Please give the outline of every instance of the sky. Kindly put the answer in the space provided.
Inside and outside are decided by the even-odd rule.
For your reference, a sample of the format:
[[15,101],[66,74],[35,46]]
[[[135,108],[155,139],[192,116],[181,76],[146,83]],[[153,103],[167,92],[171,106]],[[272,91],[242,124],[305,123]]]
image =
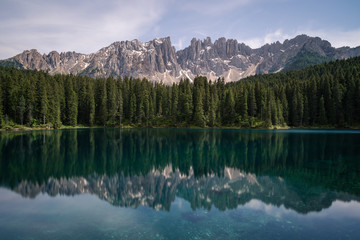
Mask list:
[[208,36],[214,41],[221,37],[235,39],[248,45],[253,48],[257,48],[265,44],[292,38],[300,34],[306,34],[310,36],[317,36],[329,41],[334,47],[348,46],[352,47],[360,46],[360,0],[354,0],[57,0],[0,0],[0,59],[6,59],[29,49],[36,49],[41,53],[48,53],[53,50],[60,52],[73,51],[84,53],[92,53],[117,41],[123,41],[137,39],[144,42],[157,38],[170,36],[172,43],[177,50],[185,48],[189,45],[192,38],[204,39]]

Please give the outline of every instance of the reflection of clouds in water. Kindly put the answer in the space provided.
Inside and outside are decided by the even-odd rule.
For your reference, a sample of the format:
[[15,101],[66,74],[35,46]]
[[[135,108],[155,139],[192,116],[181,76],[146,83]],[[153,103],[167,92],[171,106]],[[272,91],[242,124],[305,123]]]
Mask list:
[[311,212],[307,214],[303,214],[299,215],[294,210],[285,208],[284,205],[279,206],[279,207],[271,204],[267,204],[257,199],[254,199],[249,202],[243,206],[239,206],[238,209],[245,208],[249,209],[262,211],[269,215],[280,219],[285,218],[291,215],[308,218],[308,217],[315,218],[313,217],[320,218],[341,218],[348,217],[353,218],[360,219],[360,202],[354,201],[353,200],[348,202],[338,200],[334,201],[330,207],[326,209],[323,209],[319,212]]
[[330,218],[351,217],[355,218],[360,219],[360,202],[354,201],[345,202],[343,201],[337,200],[332,203],[332,204],[330,208],[322,210],[323,211],[309,213],[308,215],[313,217]]
[[[244,205],[243,208],[247,208],[255,210],[259,210],[264,212],[268,214],[277,218],[283,218],[283,215],[295,214],[297,213],[293,210],[290,210],[285,208],[283,204],[279,207],[275,206],[271,204],[267,204],[262,202],[262,201],[256,199],[252,199],[252,200]],[[238,208],[242,208],[241,206]]]

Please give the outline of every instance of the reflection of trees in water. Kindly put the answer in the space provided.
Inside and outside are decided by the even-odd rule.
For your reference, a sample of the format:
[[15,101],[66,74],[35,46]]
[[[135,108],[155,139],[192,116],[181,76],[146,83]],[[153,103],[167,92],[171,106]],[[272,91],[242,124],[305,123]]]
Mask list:
[[51,177],[57,178],[66,177],[87,176],[94,173],[110,176],[117,174],[124,174],[124,176],[145,175],[155,169],[163,169],[169,165],[187,175],[192,167],[196,179],[211,174],[223,177],[225,167],[235,168],[247,173],[253,173],[257,175],[280,176],[294,184],[301,182],[359,195],[360,169],[360,147],[355,145],[360,143],[360,134],[318,134],[292,133],[277,131],[196,130],[160,129],[132,129],[128,130],[110,129],[87,129],[85,130],[45,131],[35,131],[24,133],[0,133],[0,142],[1,157],[0,166],[0,180],[2,185],[8,185],[12,187],[23,180],[27,180],[40,183],[45,182]]

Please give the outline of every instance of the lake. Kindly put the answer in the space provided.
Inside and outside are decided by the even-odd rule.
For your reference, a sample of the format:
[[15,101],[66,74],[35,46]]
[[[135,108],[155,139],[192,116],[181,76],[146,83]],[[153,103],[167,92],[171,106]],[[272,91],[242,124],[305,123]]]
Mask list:
[[360,239],[360,130],[216,130],[182,129],[78,129],[19,132],[0,132],[0,239],[7,239],[309,239]]

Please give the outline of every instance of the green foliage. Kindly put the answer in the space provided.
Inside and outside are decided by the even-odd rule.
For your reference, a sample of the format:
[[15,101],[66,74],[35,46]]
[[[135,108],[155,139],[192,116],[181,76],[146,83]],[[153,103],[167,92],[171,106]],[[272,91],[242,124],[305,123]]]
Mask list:
[[204,77],[196,77],[193,83],[188,79],[181,79],[179,83],[168,86],[162,83],[152,83],[145,79],[127,78],[92,78],[83,76],[63,75],[52,76],[41,71],[30,71],[0,66],[0,123],[2,127],[9,124],[35,126],[39,124],[49,127],[59,128],[63,124],[72,126],[81,125],[121,126],[123,124],[146,127],[161,126],[187,127],[191,126],[204,127],[264,127],[293,126],[297,127],[316,126],[337,127],[360,126],[360,57],[350,59],[327,63],[302,70],[283,73],[258,75],[233,83],[225,84],[224,79],[220,78],[215,81],[209,81]]

